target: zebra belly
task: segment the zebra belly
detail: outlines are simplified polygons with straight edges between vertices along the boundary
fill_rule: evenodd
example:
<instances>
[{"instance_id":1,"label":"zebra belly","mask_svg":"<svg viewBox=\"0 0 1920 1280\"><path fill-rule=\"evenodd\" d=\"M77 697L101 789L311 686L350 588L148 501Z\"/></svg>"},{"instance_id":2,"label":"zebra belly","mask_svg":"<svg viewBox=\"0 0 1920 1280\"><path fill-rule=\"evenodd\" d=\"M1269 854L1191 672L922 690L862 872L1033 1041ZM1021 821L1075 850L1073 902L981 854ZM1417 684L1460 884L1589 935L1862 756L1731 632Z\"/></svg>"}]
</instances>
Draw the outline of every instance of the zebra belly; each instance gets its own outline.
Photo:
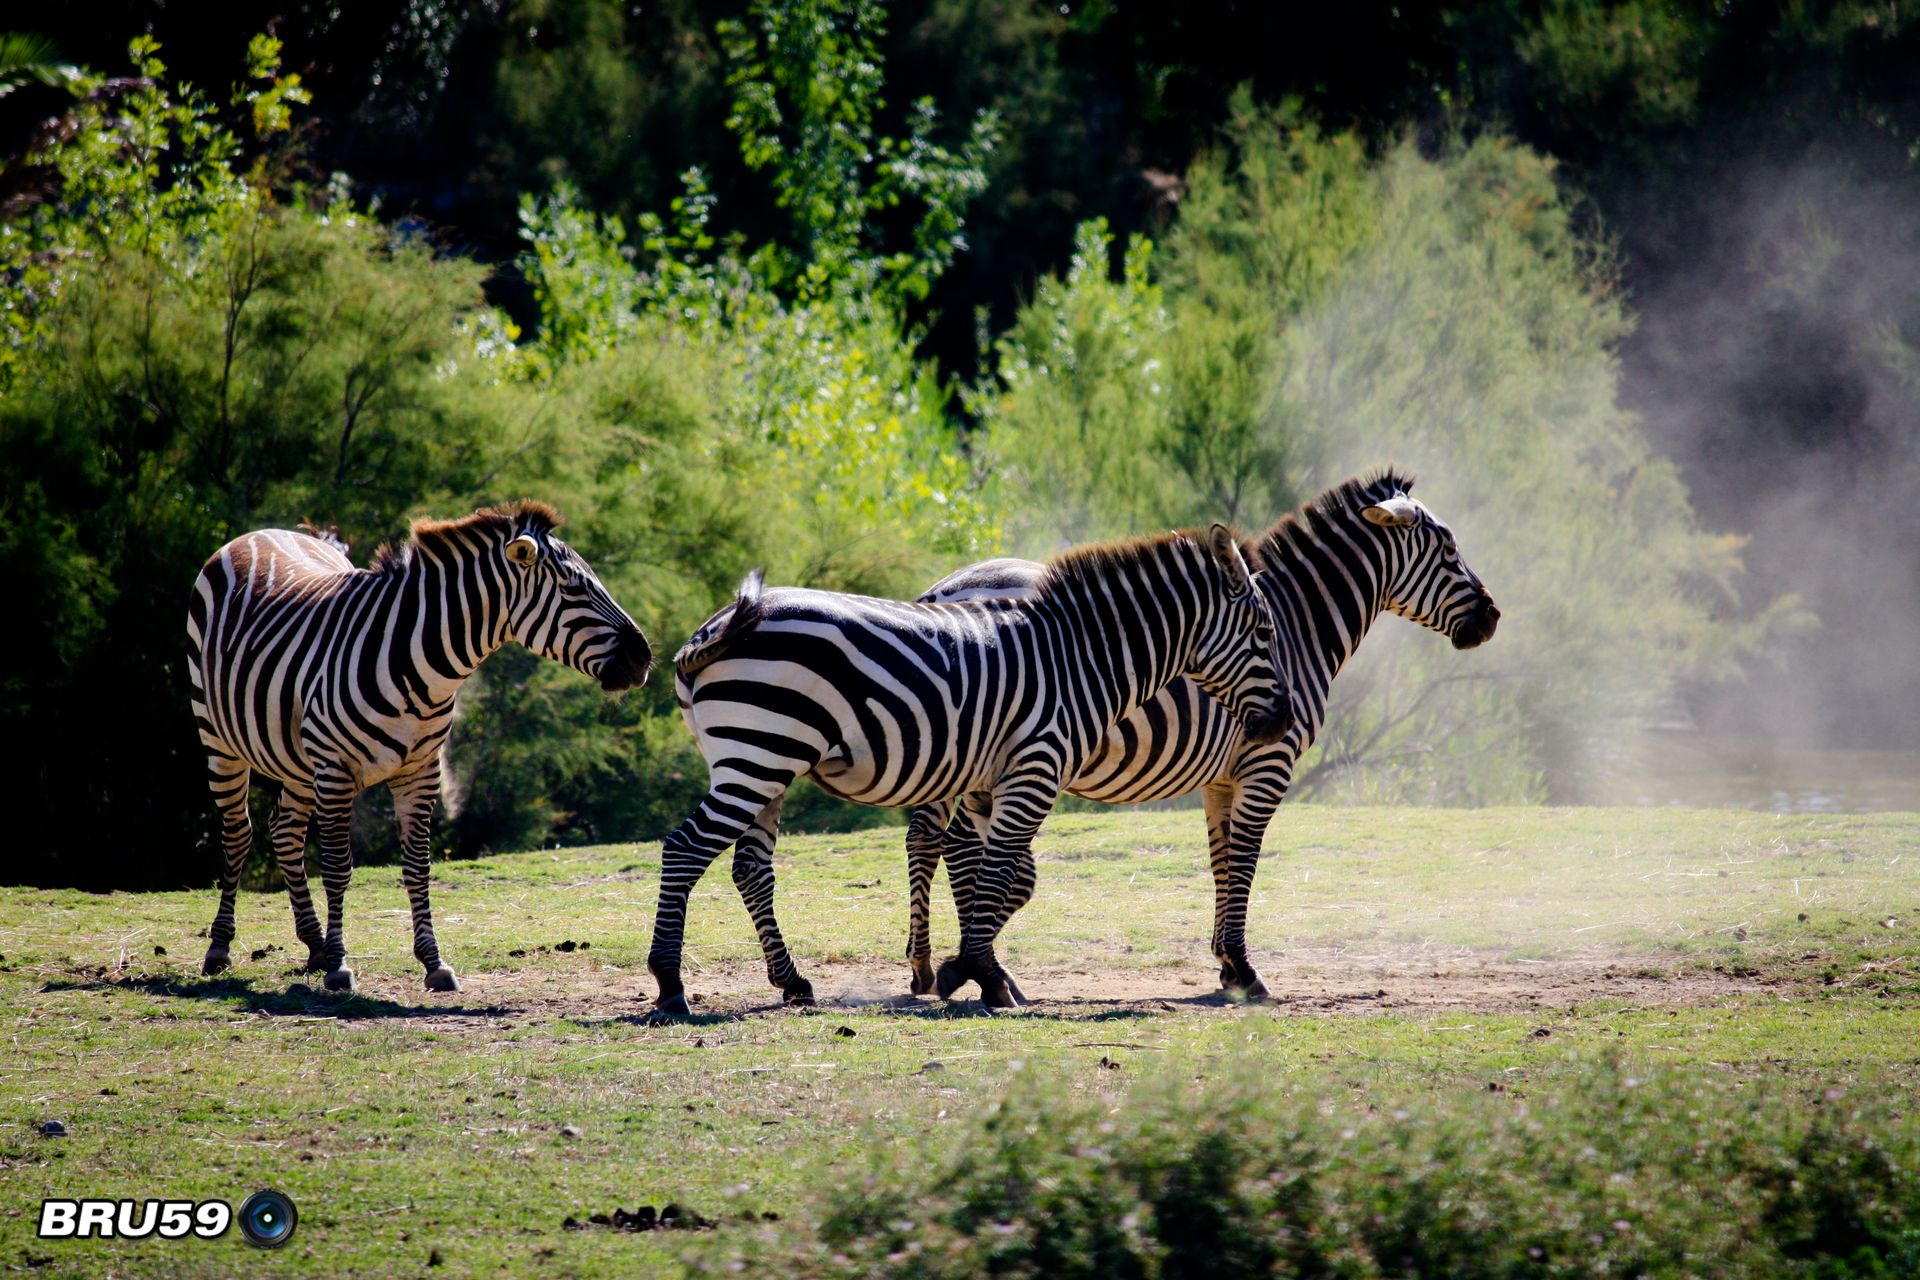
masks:
<instances>
[{"instance_id":1,"label":"zebra belly","mask_svg":"<svg viewBox=\"0 0 1920 1280\"><path fill-rule=\"evenodd\" d=\"M1066 790L1077 797L1109 803L1136 803L1169 799L1190 793L1229 774L1243 741L1239 724L1223 706L1184 677L1173 682L1162 693L1110 728L1092 759L1081 769Z\"/></svg>"}]
</instances>

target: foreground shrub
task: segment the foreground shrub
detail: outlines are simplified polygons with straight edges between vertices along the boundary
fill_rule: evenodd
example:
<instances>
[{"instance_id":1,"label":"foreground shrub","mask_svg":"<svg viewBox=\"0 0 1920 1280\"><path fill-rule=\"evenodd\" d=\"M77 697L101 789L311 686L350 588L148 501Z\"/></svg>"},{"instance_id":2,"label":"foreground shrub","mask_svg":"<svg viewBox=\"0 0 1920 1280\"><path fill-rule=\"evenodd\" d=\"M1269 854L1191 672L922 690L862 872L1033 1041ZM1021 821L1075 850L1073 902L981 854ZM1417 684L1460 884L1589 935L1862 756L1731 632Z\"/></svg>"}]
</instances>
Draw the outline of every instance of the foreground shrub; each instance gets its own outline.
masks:
<instances>
[{"instance_id":1,"label":"foreground shrub","mask_svg":"<svg viewBox=\"0 0 1920 1280\"><path fill-rule=\"evenodd\" d=\"M1150 1084L1127 1100L1077 1098L1027 1077L950 1151L930 1157L891 1157L825 1199L816 1238L795 1244L769 1230L753 1251L781 1257L717 1259L799 1275L939 1278L975 1276L1146 1278L1272 1276L1494 1278L1636 1276L1872 1277L1920 1274L1920 1142L1905 1118L1832 1091L1814 1099L1769 1093L1750 1083L1691 1076L1640 1078L1606 1067L1553 1097L1489 1091L1392 1110L1378 1100L1364 1112L1277 1094L1267 1079Z\"/></svg>"}]
</instances>

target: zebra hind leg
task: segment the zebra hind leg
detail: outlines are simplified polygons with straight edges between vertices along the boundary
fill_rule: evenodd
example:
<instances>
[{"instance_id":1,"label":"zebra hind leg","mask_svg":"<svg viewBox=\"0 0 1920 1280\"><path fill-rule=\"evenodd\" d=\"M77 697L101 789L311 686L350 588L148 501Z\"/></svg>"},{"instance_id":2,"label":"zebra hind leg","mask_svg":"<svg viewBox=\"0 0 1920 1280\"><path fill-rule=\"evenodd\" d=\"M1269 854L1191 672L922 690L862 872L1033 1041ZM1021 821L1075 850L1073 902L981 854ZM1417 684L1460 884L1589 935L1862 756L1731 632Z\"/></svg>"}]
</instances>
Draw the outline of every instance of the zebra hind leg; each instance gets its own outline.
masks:
<instances>
[{"instance_id":1,"label":"zebra hind leg","mask_svg":"<svg viewBox=\"0 0 1920 1280\"><path fill-rule=\"evenodd\" d=\"M209 758L209 786L221 819L222 864L219 883L221 899L209 933L210 944L202 963L202 975L214 976L230 968L230 945L236 933L234 914L239 879L251 850L252 830L248 804L251 770L241 761L220 754Z\"/></svg>"},{"instance_id":2,"label":"zebra hind leg","mask_svg":"<svg viewBox=\"0 0 1920 1280\"><path fill-rule=\"evenodd\" d=\"M782 992L785 1004L811 1006L816 1002L812 984L800 975L785 944L774 911L775 875L772 859L778 833L779 815L783 796L777 796L761 809L748 829L736 843L732 869L733 880L760 938L770 983Z\"/></svg>"},{"instance_id":3,"label":"zebra hind leg","mask_svg":"<svg viewBox=\"0 0 1920 1280\"><path fill-rule=\"evenodd\" d=\"M323 982L327 990L348 992L354 989L354 973L345 965L346 951L344 936L344 898L352 877L351 812L355 791L352 783L343 777L327 776L316 780L316 814L319 826L322 876L328 907L324 954L327 971Z\"/></svg>"},{"instance_id":4,"label":"zebra hind leg","mask_svg":"<svg viewBox=\"0 0 1920 1280\"><path fill-rule=\"evenodd\" d=\"M916 996L934 991L935 975L931 959L930 928L930 900L931 882L941 858L952 808L945 802L918 807L913 812L906 839L910 904L908 941L906 954L911 968L910 991Z\"/></svg>"},{"instance_id":5,"label":"zebra hind leg","mask_svg":"<svg viewBox=\"0 0 1920 1280\"><path fill-rule=\"evenodd\" d=\"M648 1021L667 1021L692 1015L681 978L686 912L691 891L721 850L741 840L766 806L783 794L797 771L781 779L729 773L724 782L716 777L701 805L665 840L653 937L648 956L648 967L658 986L655 1008Z\"/></svg>"},{"instance_id":6,"label":"zebra hind leg","mask_svg":"<svg viewBox=\"0 0 1920 1280\"><path fill-rule=\"evenodd\" d=\"M304 967L308 972L326 972L325 938L315 911L306 872L306 836L314 804L313 794L302 786L288 784L283 787L272 813L269 830L275 858L288 893L297 937L309 948Z\"/></svg>"}]
</instances>

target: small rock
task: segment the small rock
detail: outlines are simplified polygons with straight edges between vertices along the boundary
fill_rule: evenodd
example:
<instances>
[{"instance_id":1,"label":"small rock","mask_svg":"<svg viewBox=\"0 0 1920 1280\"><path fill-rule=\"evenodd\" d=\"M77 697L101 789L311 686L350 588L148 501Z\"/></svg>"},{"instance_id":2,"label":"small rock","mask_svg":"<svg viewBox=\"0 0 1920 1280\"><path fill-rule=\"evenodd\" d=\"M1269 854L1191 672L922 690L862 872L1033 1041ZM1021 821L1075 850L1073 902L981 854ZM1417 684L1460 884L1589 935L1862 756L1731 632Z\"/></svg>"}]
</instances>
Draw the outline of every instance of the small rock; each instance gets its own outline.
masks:
<instances>
[{"instance_id":1,"label":"small rock","mask_svg":"<svg viewBox=\"0 0 1920 1280\"><path fill-rule=\"evenodd\" d=\"M563 1220L562 1229L566 1231L578 1231L582 1229L583 1225L580 1221L570 1215Z\"/></svg>"},{"instance_id":2,"label":"small rock","mask_svg":"<svg viewBox=\"0 0 1920 1280\"><path fill-rule=\"evenodd\" d=\"M1534 1038L1545 1038L1550 1037L1553 1033L1551 1028L1543 1027L1537 1027L1529 1034Z\"/></svg>"},{"instance_id":3,"label":"small rock","mask_svg":"<svg viewBox=\"0 0 1920 1280\"><path fill-rule=\"evenodd\" d=\"M590 949L591 944L587 941L582 941L578 944L580 949L583 950Z\"/></svg>"},{"instance_id":4,"label":"small rock","mask_svg":"<svg viewBox=\"0 0 1920 1280\"><path fill-rule=\"evenodd\" d=\"M945 1065L938 1061L926 1061L920 1070L920 1074L932 1074L945 1071L946 1069Z\"/></svg>"},{"instance_id":5,"label":"small rock","mask_svg":"<svg viewBox=\"0 0 1920 1280\"><path fill-rule=\"evenodd\" d=\"M561 1137L572 1139L577 1139L583 1136L583 1131L578 1127L570 1123L563 1125L560 1130Z\"/></svg>"},{"instance_id":6,"label":"small rock","mask_svg":"<svg viewBox=\"0 0 1920 1280\"><path fill-rule=\"evenodd\" d=\"M1890 930L1895 929L1899 926L1900 922L1897 917L1888 917L1883 919L1879 922L1882 927Z\"/></svg>"},{"instance_id":7,"label":"small rock","mask_svg":"<svg viewBox=\"0 0 1920 1280\"><path fill-rule=\"evenodd\" d=\"M1807 913L1802 912L1797 915L1798 922L1805 923L1809 921L1809 917Z\"/></svg>"},{"instance_id":8,"label":"small rock","mask_svg":"<svg viewBox=\"0 0 1920 1280\"><path fill-rule=\"evenodd\" d=\"M251 961L260 961L266 959L273 947L254 949L250 954Z\"/></svg>"},{"instance_id":9,"label":"small rock","mask_svg":"<svg viewBox=\"0 0 1920 1280\"><path fill-rule=\"evenodd\" d=\"M117 1089L110 1087L104 1087L99 1092L101 1096L118 1096L119 1092Z\"/></svg>"},{"instance_id":10,"label":"small rock","mask_svg":"<svg viewBox=\"0 0 1920 1280\"><path fill-rule=\"evenodd\" d=\"M58 1137L67 1135L68 1129L62 1121L55 1119L51 1119L41 1123L38 1127L38 1132L44 1137Z\"/></svg>"},{"instance_id":11,"label":"small rock","mask_svg":"<svg viewBox=\"0 0 1920 1280\"><path fill-rule=\"evenodd\" d=\"M426 1264L430 1267L438 1267L443 1265L443 1258L441 1254L437 1249L432 1249Z\"/></svg>"},{"instance_id":12,"label":"small rock","mask_svg":"<svg viewBox=\"0 0 1920 1280\"><path fill-rule=\"evenodd\" d=\"M837 1037L846 1038L852 1038L856 1036L856 1031L850 1027L843 1025L836 1028L834 1033Z\"/></svg>"},{"instance_id":13,"label":"small rock","mask_svg":"<svg viewBox=\"0 0 1920 1280\"><path fill-rule=\"evenodd\" d=\"M1118 1070L1122 1064L1111 1059L1104 1054L1097 1065L1101 1068L1108 1070Z\"/></svg>"},{"instance_id":14,"label":"small rock","mask_svg":"<svg viewBox=\"0 0 1920 1280\"><path fill-rule=\"evenodd\" d=\"M610 1215L602 1213L590 1215L588 1220L590 1224L601 1226L612 1226L612 1219Z\"/></svg>"},{"instance_id":15,"label":"small rock","mask_svg":"<svg viewBox=\"0 0 1920 1280\"><path fill-rule=\"evenodd\" d=\"M167 949L161 945L155 945L152 950L153 955L157 957L163 957L167 955Z\"/></svg>"},{"instance_id":16,"label":"small rock","mask_svg":"<svg viewBox=\"0 0 1920 1280\"><path fill-rule=\"evenodd\" d=\"M691 1043L691 1047L698 1048L702 1048L706 1047L706 1043L703 1037L696 1037Z\"/></svg>"},{"instance_id":17,"label":"small rock","mask_svg":"<svg viewBox=\"0 0 1920 1280\"><path fill-rule=\"evenodd\" d=\"M1735 940L1744 941L1748 939L1748 931L1743 927L1734 929L1732 936Z\"/></svg>"},{"instance_id":18,"label":"small rock","mask_svg":"<svg viewBox=\"0 0 1920 1280\"><path fill-rule=\"evenodd\" d=\"M508 952L509 957L516 958L523 958L527 953L524 949L513 949Z\"/></svg>"},{"instance_id":19,"label":"small rock","mask_svg":"<svg viewBox=\"0 0 1920 1280\"><path fill-rule=\"evenodd\" d=\"M577 944L571 940L564 940L560 943L555 945L553 950L562 953L571 953L577 949Z\"/></svg>"},{"instance_id":20,"label":"small rock","mask_svg":"<svg viewBox=\"0 0 1920 1280\"><path fill-rule=\"evenodd\" d=\"M1489 1081L1487 1088L1489 1092L1501 1092L1505 1090L1505 1086L1502 1082L1496 1081Z\"/></svg>"}]
</instances>

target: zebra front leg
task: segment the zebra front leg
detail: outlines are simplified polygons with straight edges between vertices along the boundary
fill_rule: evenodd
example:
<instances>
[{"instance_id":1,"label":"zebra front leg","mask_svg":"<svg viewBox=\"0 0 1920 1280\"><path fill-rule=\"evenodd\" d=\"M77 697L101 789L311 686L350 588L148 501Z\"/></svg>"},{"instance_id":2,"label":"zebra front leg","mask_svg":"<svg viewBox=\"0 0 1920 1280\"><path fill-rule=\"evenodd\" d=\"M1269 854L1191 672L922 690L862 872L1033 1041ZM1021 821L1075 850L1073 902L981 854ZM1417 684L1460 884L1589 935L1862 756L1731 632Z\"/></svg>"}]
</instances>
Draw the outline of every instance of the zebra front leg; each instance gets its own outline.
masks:
<instances>
[{"instance_id":1,"label":"zebra front leg","mask_svg":"<svg viewBox=\"0 0 1920 1280\"><path fill-rule=\"evenodd\" d=\"M1225 992L1263 1001L1270 993L1246 951L1246 909L1254 891L1254 875L1260 871L1260 849L1275 810L1286 792L1287 777L1272 777L1240 777L1225 795L1227 802L1216 815L1212 789L1208 789L1208 835L1213 854L1213 956L1219 957L1219 983Z\"/></svg>"},{"instance_id":2,"label":"zebra front leg","mask_svg":"<svg viewBox=\"0 0 1920 1280\"><path fill-rule=\"evenodd\" d=\"M275 858L288 893L297 936L309 949L304 968L309 972L326 972L325 938L314 908L306 871L306 836L314 804L313 793L302 785L289 783L283 786L270 819L270 836Z\"/></svg>"},{"instance_id":3,"label":"zebra front leg","mask_svg":"<svg viewBox=\"0 0 1920 1280\"><path fill-rule=\"evenodd\" d=\"M410 902L414 954L425 970L425 989L434 992L456 992L461 988L454 972L440 957L432 921L429 890L431 859L431 821L440 783L440 763L437 753L417 773L390 782L401 838L403 857L402 881Z\"/></svg>"},{"instance_id":4,"label":"zebra front leg","mask_svg":"<svg viewBox=\"0 0 1920 1280\"><path fill-rule=\"evenodd\" d=\"M1235 796L1232 782L1210 784L1203 791L1203 802L1208 832L1209 862L1214 891L1214 923L1210 946L1213 956L1221 963L1220 978L1222 988L1230 992L1243 989L1239 968L1229 959L1225 941L1225 931L1231 905L1232 812Z\"/></svg>"},{"instance_id":5,"label":"zebra front leg","mask_svg":"<svg viewBox=\"0 0 1920 1280\"><path fill-rule=\"evenodd\" d=\"M315 811L319 829L322 877L327 899L328 915L324 951L326 970L324 985L330 991L352 991L355 974L345 965L346 949L344 938L344 897L350 883L353 867L351 845L351 811L355 790L351 781L340 775L328 774L316 779L315 792L316 800Z\"/></svg>"},{"instance_id":6,"label":"zebra front leg","mask_svg":"<svg viewBox=\"0 0 1920 1280\"><path fill-rule=\"evenodd\" d=\"M948 869L948 877L961 933L964 937L967 922L975 908L977 877L985 856L985 839L990 819L990 803L985 797L973 797L965 804L959 817L946 828L941 852ZM942 971L953 985L943 988L937 976L932 990L942 998L948 998L968 980L959 966L949 968L943 964ZM1025 891L1013 890L1014 904L1008 914L1030 898L1034 879L1029 854L1029 870L1023 875L1016 869L1015 886L1024 880ZM1012 975L1002 970L1001 975L1015 1001L1024 1004L1025 997Z\"/></svg>"},{"instance_id":7,"label":"zebra front leg","mask_svg":"<svg viewBox=\"0 0 1920 1280\"><path fill-rule=\"evenodd\" d=\"M1231 819L1231 845L1226 864L1225 901L1216 921L1216 953L1222 961L1222 987L1231 994L1241 994L1250 999L1268 999L1271 993L1252 963L1246 947L1245 932L1251 891L1260 859L1264 836L1278 800L1249 798L1247 787L1241 786Z\"/></svg>"},{"instance_id":8,"label":"zebra front leg","mask_svg":"<svg viewBox=\"0 0 1920 1280\"><path fill-rule=\"evenodd\" d=\"M912 971L910 990L914 996L934 991L935 976L931 960L930 933L930 893L933 876L940 861L953 806L945 802L915 808L906 839L910 899L907 955ZM949 880L952 885L954 873L949 863Z\"/></svg>"},{"instance_id":9,"label":"zebra front leg","mask_svg":"<svg viewBox=\"0 0 1920 1280\"><path fill-rule=\"evenodd\" d=\"M761 943L770 983L782 991L785 1004L813 1006L815 998L811 983L799 974L783 939L774 910L775 876L772 859L777 837L782 796L777 796L756 815L753 823L736 843L732 871L734 883L753 921Z\"/></svg>"},{"instance_id":10,"label":"zebra front leg","mask_svg":"<svg viewBox=\"0 0 1920 1280\"><path fill-rule=\"evenodd\" d=\"M1060 791L1056 775L1030 766L1026 772L1003 779L993 790L987 815L986 852L975 879L972 908L965 921L960 957L941 966L937 988L952 991L969 979L980 983L983 1004L996 1008L1017 1007L1021 999L994 955L994 943L1012 911L1032 893L1031 842Z\"/></svg>"},{"instance_id":11,"label":"zebra front leg","mask_svg":"<svg viewBox=\"0 0 1920 1280\"><path fill-rule=\"evenodd\" d=\"M784 782L728 773L724 782L717 774L699 808L665 839L653 938L647 964L658 986L653 1020L688 1017L691 1013L681 978L685 922L689 893L721 850L741 840L765 806L784 794L794 775L788 774Z\"/></svg>"},{"instance_id":12,"label":"zebra front leg","mask_svg":"<svg viewBox=\"0 0 1920 1280\"><path fill-rule=\"evenodd\" d=\"M209 759L209 786L221 820L222 865L219 880L220 902L209 932L210 944L203 960L202 973L208 976L219 974L230 967L230 946L236 932L234 914L238 883L251 850L252 832L248 803L251 771L240 759L214 753Z\"/></svg>"}]
</instances>

